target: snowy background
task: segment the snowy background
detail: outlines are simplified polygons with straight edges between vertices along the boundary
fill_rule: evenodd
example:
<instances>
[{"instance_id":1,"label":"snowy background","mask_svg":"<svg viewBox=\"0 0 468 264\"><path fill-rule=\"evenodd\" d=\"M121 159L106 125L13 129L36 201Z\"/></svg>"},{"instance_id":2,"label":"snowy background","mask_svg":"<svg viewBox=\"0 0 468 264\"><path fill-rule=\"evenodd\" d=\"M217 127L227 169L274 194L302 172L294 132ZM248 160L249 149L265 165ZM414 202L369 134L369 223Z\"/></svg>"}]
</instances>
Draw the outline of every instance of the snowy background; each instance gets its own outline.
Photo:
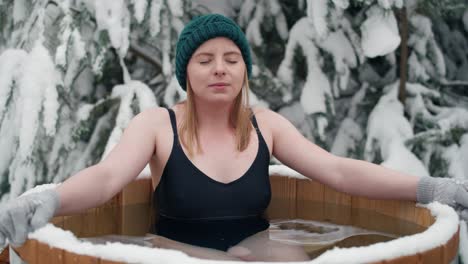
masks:
<instances>
[{"instance_id":1,"label":"snowy background","mask_svg":"<svg viewBox=\"0 0 468 264\"><path fill-rule=\"evenodd\" d=\"M310 140L337 155L366 160L419 176L468 178L468 0L296 0L290 1L268 0L235 1L143 0L0 0L0 203L17 196L39 184L60 182L82 169L100 161L116 143L131 118L143 109L156 106L170 106L186 97L175 78L173 64L177 37L186 22L196 15L211 12L223 13L233 18L243 28L252 47L254 66L251 82L252 104L263 105L285 116Z\"/></svg>"}]
</instances>

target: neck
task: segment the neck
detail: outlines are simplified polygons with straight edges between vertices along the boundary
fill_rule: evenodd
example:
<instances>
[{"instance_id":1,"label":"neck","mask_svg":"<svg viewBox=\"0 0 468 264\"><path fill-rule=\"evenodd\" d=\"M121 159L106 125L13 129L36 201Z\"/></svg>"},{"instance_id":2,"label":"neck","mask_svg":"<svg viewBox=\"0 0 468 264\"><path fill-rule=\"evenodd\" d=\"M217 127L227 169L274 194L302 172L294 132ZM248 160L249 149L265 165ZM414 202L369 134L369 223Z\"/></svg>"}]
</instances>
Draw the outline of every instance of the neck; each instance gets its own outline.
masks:
<instances>
[{"instance_id":1,"label":"neck","mask_svg":"<svg viewBox=\"0 0 468 264\"><path fill-rule=\"evenodd\" d=\"M196 117L198 122L198 127L199 131L227 131L225 130L231 131L233 129L229 119L230 117L231 110L233 106L233 102L229 104L223 103L216 104L210 103L199 103L195 102L196 113Z\"/></svg>"}]
</instances>

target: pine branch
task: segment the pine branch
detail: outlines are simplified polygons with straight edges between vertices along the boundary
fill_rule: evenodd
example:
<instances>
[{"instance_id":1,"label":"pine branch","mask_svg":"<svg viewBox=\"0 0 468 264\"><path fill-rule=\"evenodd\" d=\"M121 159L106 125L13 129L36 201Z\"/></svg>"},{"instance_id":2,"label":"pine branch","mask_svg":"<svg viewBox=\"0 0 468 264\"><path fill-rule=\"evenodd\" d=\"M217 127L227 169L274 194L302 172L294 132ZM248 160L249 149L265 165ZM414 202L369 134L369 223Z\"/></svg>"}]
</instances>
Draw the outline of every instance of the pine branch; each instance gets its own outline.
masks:
<instances>
[{"instance_id":1,"label":"pine branch","mask_svg":"<svg viewBox=\"0 0 468 264\"><path fill-rule=\"evenodd\" d=\"M161 61L157 58L150 55L145 52L145 50L134 43L133 43L131 44L130 45L129 50L135 54L137 56L141 58L147 62L153 65L158 71L162 71L162 65Z\"/></svg>"},{"instance_id":2,"label":"pine branch","mask_svg":"<svg viewBox=\"0 0 468 264\"><path fill-rule=\"evenodd\" d=\"M440 79L439 82L440 85L449 86L468 86L468 81L456 80L452 80Z\"/></svg>"},{"instance_id":3,"label":"pine branch","mask_svg":"<svg viewBox=\"0 0 468 264\"><path fill-rule=\"evenodd\" d=\"M413 145L423 141L428 142L433 142L443 137L443 133L441 130L437 129L432 129L422 132L421 132L406 140L405 141L405 145L409 147L412 147Z\"/></svg>"}]
</instances>

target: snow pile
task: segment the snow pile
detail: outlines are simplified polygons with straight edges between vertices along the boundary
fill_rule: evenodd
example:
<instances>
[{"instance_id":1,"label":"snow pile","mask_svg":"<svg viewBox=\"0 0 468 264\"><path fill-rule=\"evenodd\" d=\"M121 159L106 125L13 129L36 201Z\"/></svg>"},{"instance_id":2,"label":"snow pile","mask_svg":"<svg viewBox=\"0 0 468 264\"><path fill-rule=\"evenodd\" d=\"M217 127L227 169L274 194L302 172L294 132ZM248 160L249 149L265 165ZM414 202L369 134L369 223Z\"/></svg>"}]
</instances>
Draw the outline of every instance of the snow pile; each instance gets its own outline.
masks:
<instances>
[{"instance_id":1,"label":"snow pile","mask_svg":"<svg viewBox=\"0 0 468 264\"><path fill-rule=\"evenodd\" d=\"M318 38L324 38L328 33L328 27L326 18L328 13L327 0L308 0L307 3L307 16L311 24L314 28L316 33L317 33Z\"/></svg>"},{"instance_id":2,"label":"snow pile","mask_svg":"<svg viewBox=\"0 0 468 264\"><path fill-rule=\"evenodd\" d=\"M288 87L293 87L293 59L296 51L299 47L301 49L307 62L307 68L308 70L306 80L304 84L300 98L300 102L304 110L304 114L327 113L327 103L333 100L331 86L326 75L323 72L320 66L319 51L313 41L316 37L316 33L312 30L310 21L306 18L302 18L294 25L290 32L290 37L286 49L285 56L279 67L277 74L278 78ZM323 116L319 116L316 121L320 137L325 139L324 129L328 123L327 119ZM343 58L337 54L336 58Z\"/></svg>"},{"instance_id":3,"label":"snow pile","mask_svg":"<svg viewBox=\"0 0 468 264\"><path fill-rule=\"evenodd\" d=\"M241 27L246 28L245 32L247 40L254 46L259 46L264 45L261 28L262 25L266 19L270 19L274 20L274 26L272 27L278 34L282 40L286 40L288 37L288 28L285 15L278 0L273 0L269 1L248 1L244 1L240 8L238 23Z\"/></svg>"},{"instance_id":4,"label":"snow pile","mask_svg":"<svg viewBox=\"0 0 468 264\"><path fill-rule=\"evenodd\" d=\"M468 174L467 176L468 168L468 134L464 134L461 139L460 147L456 144L451 145L443 152L443 156L446 160L450 161L449 163L449 167L448 171L451 176L458 179L464 180L468 180Z\"/></svg>"},{"instance_id":5,"label":"snow pile","mask_svg":"<svg viewBox=\"0 0 468 264\"><path fill-rule=\"evenodd\" d=\"M446 68L444 56L437 43L432 29L432 24L429 18L414 13L409 20L410 24L416 31L408 38L408 46L413 48L415 52L411 54L409 60L410 74L410 78L425 80L429 79L427 75L440 79L446 75Z\"/></svg>"},{"instance_id":6,"label":"snow pile","mask_svg":"<svg viewBox=\"0 0 468 264\"><path fill-rule=\"evenodd\" d=\"M56 87L61 83L59 75L55 68L52 58L46 48L38 41L29 53L19 50L7 50L0 55L0 99L4 103L0 105L0 119L3 123L0 133L3 135L0 139L1 148L12 150L17 149L16 153L12 151L3 151L0 155L0 171L10 171L9 180L11 186L10 197L16 197L26 189L32 188L35 184L35 172L30 160L36 139L43 129L47 136L55 136L59 108L58 95Z\"/></svg>"},{"instance_id":7,"label":"snow pile","mask_svg":"<svg viewBox=\"0 0 468 264\"><path fill-rule=\"evenodd\" d=\"M322 41L317 45L332 55L335 66L335 70L337 75L336 80L333 86L334 90L334 94L337 98L341 92L338 91L347 89L350 76L350 68L354 68L357 67L357 58L352 45L346 36L342 29L332 32Z\"/></svg>"},{"instance_id":8,"label":"snow pile","mask_svg":"<svg viewBox=\"0 0 468 264\"><path fill-rule=\"evenodd\" d=\"M173 75L169 83L166 88L163 100L166 105L170 106L174 105L178 102L184 100L186 100L187 95L185 91L181 89L179 84L175 75ZM179 100L175 101L177 97Z\"/></svg>"},{"instance_id":9,"label":"snow pile","mask_svg":"<svg viewBox=\"0 0 468 264\"><path fill-rule=\"evenodd\" d=\"M403 1L405 0L378 0L378 4L382 7L386 9L390 9L393 5L394 6L397 8L401 8L403 5Z\"/></svg>"},{"instance_id":10,"label":"snow pile","mask_svg":"<svg viewBox=\"0 0 468 264\"><path fill-rule=\"evenodd\" d=\"M23 63L22 74L18 81L19 85L19 100L18 105L22 107L22 111L17 113L17 120L20 120L20 136L19 153L23 158L30 154L34 142L35 133L38 129L40 112L43 111L44 120L43 125L48 135L55 135L55 126L58 116L58 111L59 105L56 87L59 83L59 78L55 69L55 66L50 55L43 45L38 42Z\"/></svg>"},{"instance_id":11,"label":"snow pile","mask_svg":"<svg viewBox=\"0 0 468 264\"><path fill-rule=\"evenodd\" d=\"M362 139L363 133L359 125L355 121L350 118L345 118L341 124L335 140L332 147L330 152L336 155L343 157L349 157L349 151L354 149L357 147L357 143Z\"/></svg>"},{"instance_id":12,"label":"snow pile","mask_svg":"<svg viewBox=\"0 0 468 264\"><path fill-rule=\"evenodd\" d=\"M360 142L364 136L364 133L361 128L355 120L358 113L358 106L365 96L368 86L364 85L353 97L351 101L351 105L349 108L347 116L341 123L330 152L335 155L345 157L353 157L352 152L354 152L358 146Z\"/></svg>"},{"instance_id":13,"label":"snow pile","mask_svg":"<svg viewBox=\"0 0 468 264\"><path fill-rule=\"evenodd\" d=\"M365 22L361 25L362 39L362 47L366 56L372 58L378 56L382 56L392 52L399 46L401 40L398 31L397 21L392 11L386 12L375 6L374 6L366 12L367 16L368 16Z\"/></svg>"},{"instance_id":14,"label":"snow pile","mask_svg":"<svg viewBox=\"0 0 468 264\"><path fill-rule=\"evenodd\" d=\"M5 106L7 100L11 95L13 91L11 88L14 81L18 79L21 74L21 66L28 54L23 50L15 50L7 50L0 55L0 116L2 120L6 111Z\"/></svg>"},{"instance_id":15,"label":"snow pile","mask_svg":"<svg viewBox=\"0 0 468 264\"><path fill-rule=\"evenodd\" d=\"M134 15L139 24L140 23L143 21L146 10L148 3L146 0L133 0L134 11Z\"/></svg>"},{"instance_id":16,"label":"snow pile","mask_svg":"<svg viewBox=\"0 0 468 264\"><path fill-rule=\"evenodd\" d=\"M408 120L404 117L403 106L397 98L398 86L398 82L387 87L388 91L387 94L383 95L369 116L367 131L368 135L365 147L366 160L374 160L374 150L376 143L380 148L380 155L384 161L381 165L403 172L420 176L429 176L429 173L422 162L405 146L405 141L413 136L413 130L411 125Z\"/></svg>"},{"instance_id":17,"label":"snow pile","mask_svg":"<svg viewBox=\"0 0 468 264\"><path fill-rule=\"evenodd\" d=\"M105 158L119 141L126 127L127 127L134 115L132 108L132 104L135 98L138 102L140 112L150 108L157 107L156 99L151 89L143 83L139 81L129 81L128 83L115 86L113 89L111 97L116 98L120 98L120 105L116 120L116 124L108 140L102 159ZM142 177L150 174L149 169L149 165L147 165L144 170L141 176Z\"/></svg>"},{"instance_id":18,"label":"snow pile","mask_svg":"<svg viewBox=\"0 0 468 264\"><path fill-rule=\"evenodd\" d=\"M99 30L105 30L107 31L112 45L118 52L121 57L124 57L127 52L129 45L130 20L130 16L124 0L104 0L100 1L95 1L95 9L96 21Z\"/></svg>"}]
</instances>

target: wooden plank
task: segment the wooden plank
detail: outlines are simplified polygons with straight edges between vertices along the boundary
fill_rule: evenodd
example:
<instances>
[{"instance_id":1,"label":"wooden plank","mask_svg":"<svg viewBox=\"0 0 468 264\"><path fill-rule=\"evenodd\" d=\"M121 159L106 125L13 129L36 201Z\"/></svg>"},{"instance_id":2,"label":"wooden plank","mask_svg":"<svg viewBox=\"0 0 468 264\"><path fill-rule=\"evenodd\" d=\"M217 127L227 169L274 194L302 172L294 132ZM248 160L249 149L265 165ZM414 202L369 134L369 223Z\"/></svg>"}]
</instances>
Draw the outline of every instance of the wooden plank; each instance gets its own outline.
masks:
<instances>
[{"instance_id":1,"label":"wooden plank","mask_svg":"<svg viewBox=\"0 0 468 264\"><path fill-rule=\"evenodd\" d=\"M375 211L377 214L379 219L376 223L378 230L381 231L393 234L397 234L400 232L400 228L398 215L399 211L399 201L391 200L375 200Z\"/></svg>"},{"instance_id":2,"label":"wooden plank","mask_svg":"<svg viewBox=\"0 0 468 264\"><path fill-rule=\"evenodd\" d=\"M423 231L418 228L416 228L415 221L415 206L416 206L415 202L407 201L400 201L400 205L398 210L398 216L401 220L398 225L398 233L401 235L411 235L421 231Z\"/></svg>"},{"instance_id":3,"label":"wooden plank","mask_svg":"<svg viewBox=\"0 0 468 264\"><path fill-rule=\"evenodd\" d=\"M37 245L37 250L38 254L37 255L37 259L38 263L63 264L63 256L64 252L62 249L50 247L49 245L44 243L38 242Z\"/></svg>"},{"instance_id":4,"label":"wooden plank","mask_svg":"<svg viewBox=\"0 0 468 264\"><path fill-rule=\"evenodd\" d=\"M287 182L287 186L288 192L287 190L288 196L288 214L290 219L294 219L297 218L297 179L295 178L289 177Z\"/></svg>"},{"instance_id":5,"label":"wooden plank","mask_svg":"<svg viewBox=\"0 0 468 264\"><path fill-rule=\"evenodd\" d=\"M428 209L420 207L415 207L415 223L417 224L425 227L429 227L433 222L434 221L433 217Z\"/></svg>"},{"instance_id":6,"label":"wooden plank","mask_svg":"<svg viewBox=\"0 0 468 264\"><path fill-rule=\"evenodd\" d=\"M121 192L115 196L103 205L97 208L96 209L96 219L95 223L96 229L96 236L106 235L113 234L118 234L120 230L121 222L121 213L120 209L121 201Z\"/></svg>"},{"instance_id":7,"label":"wooden plank","mask_svg":"<svg viewBox=\"0 0 468 264\"><path fill-rule=\"evenodd\" d=\"M51 258L51 264L62 264L64 261L64 257L63 259L64 254L64 250L57 248L51 248L50 251L52 257Z\"/></svg>"},{"instance_id":8,"label":"wooden plank","mask_svg":"<svg viewBox=\"0 0 468 264\"><path fill-rule=\"evenodd\" d=\"M324 190L324 216L325 220L336 224L345 225L351 225L351 196L337 191L325 185Z\"/></svg>"},{"instance_id":9,"label":"wooden plank","mask_svg":"<svg viewBox=\"0 0 468 264\"><path fill-rule=\"evenodd\" d=\"M297 180L296 208L296 212L297 218L311 220L320 221L324 221L324 202L323 204L324 196L324 185L317 182L305 179Z\"/></svg>"},{"instance_id":10,"label":"wooden plank","mask_svg":"<svg viewBox=\"0 0 468 264\"><path fill-rule=\"evenodd\" d=\"M416 203L411 201L400 201L400 205L398 209L399 210L398 214L400 219L402 219L411 222L415 222L415 213Z\"/></svg>"},{"instance_id":11,"label":"wooden plank","mask_svg":"<svg viewBox=\"0 0 468 264\"><path fill-rule=\"evenodd\" d=\"M151 198L152 193L151 186L151 179L142 179L140 180L136 180L132 182L123 188L122 193L122 197L121 202L123 205L128 204L132 204L149 203Z\"/></svg>"},{"instance_id":12,"label":"wooden plank","mask_svg":"<svg viewBox=\"0 0 468 264\"><path fill-rule=\"evenodd\" d=\"M375 209L375 211L388 216L393 217L397 217L398 215L399 209L399 205L400 201L392 200L376 200Z\"/></svg>"},{"instance_id":13,"label":"wooden plank","mask_svg":"<svg viewBox=\"0 0 468 264\"><path fill-rule=\"evenodd\" d=\"M351 209L352 207L351 216L351 225L363 228L377 230L373 225L375 221L374 217L375 213L374 214L375 206L375 200L372 200L365 197L353 196L351 199Z\"/></svg>"},{"instance_id":14,"label":"wooden plank","mask_svg":"<svg viewBox=\"0 0 468 264\"><path fill-rule=\"evenodd\" d=\"M122 264L125 262L119 262L108 260L101 259L100 262L100 264Z\"/></svg>"},{"instance_id":15,"label":"wooden plank","mask_svg":"<svg viewBox=\"0 0 468 264\"><path fill-rule=\"evenodd\" d=\"M51 263L52 260L51 259L50 246L46 244L39 242L37 244L37 259L38 263Z\"/></svg>"},{"instance_id":16,"label":"wooden plank","mask_svg":"<svg viewBox=\"0 0 468 264\"><path fill-rule=\"evenodd\" d=\"M442 245L431 250L423 252L421 255L421 259L422 263L429 264L438 264L443 263L442 254L443 256L443 249Z\"/></svg>"},{"instance_id":17,"label":"wooden plank","mask_svg":"<svg viewBox=\"0 0 468 264\"><path fill-rule=\"evenodd\" d=\"M64 217L62 216L56 216L55 218L54 216L50 222L51 223L55 226L61 228L63 228L64 221Z\"/></svg>"},{"instance_id":18,"label":"wooden plank","mask_svg":"<svg viewBox=\"0 0 468 264\"><path fill-rule=\"evenodd\" d=\"M66 216L64 217L63 228L65 230L71 231L74 235L78 237L82 237L84 232L83 223L83 215L81 214L76 214L74 215Z\"/></svg>"},{"instance_id":19,"label":"wooden plank","mask_svg":"<svg viewBox=\"0 0 468 264\"><path fill-rule=\"evenodd\" d=\"M7 263L9 263L9 246L7 245L4 249L4 250L0 252L0 264Z\"/></svg>"},{"instance_id":20,"label":"wooden plank","mask_svg":"<svg viewBox=\"0 0 468 264\"><path fill-rule=\"evenodd\" d=\"M81 255L66 251L64 251L64 263L67 264L78 264L76 263L85 264L100 264L101 262L99 258L93 256Z\"/></svg>"},{"instance_id":21,"label":"wooden plank","mask_svg":"<svg viewBox=\"0 0 468 264\"><path fill-rule=\"evenodd\" d=\"M458 228L457 232L453 235L451 239L444 245L443 246L443 256L444 262L442 263L451 263L454 258L458 255L459 237L459 233L460 229Z\"/></svg>"},{"instance_id":22,"label":"wooden plank","mask_svg":"<svg viewBox=\"0 0 468 264\"><path fill-rule=\"evenodd\" d=\"M80 255L79 258L79 263L82 264L100 264L100 259L96 257L84 255Z\"/></svg>"},{"instance_id":23,"label":"wooden plank","mask_svg":"<svg viewBox=\"0 0 468 264\"><path fill-rule=\"evenodd\" d=\"M96 226L97 216L96 208L91 208L89 209L83 213L81 219L81 234L80 232L79 237L88 237L95 236L97 232L98 231Z\"/></svg>"},{"instance_id":24,"label":"wooden plank","mask_svg":"<svg viewBox=\"0 0 468 264\"><path fill-rule=\"evenodd\" d=\"M21 247L13 248L19 257L24 261L29 264L34 264L39 263L37 260L37 253L38 255L37 247L38 241L33 239L28 239Z\"/></svg>"},{"instance_id":25,"label":"wooden plank","mask_svg":"<svg viewBox=\"0 0 468 264\"><path fill-rule=\"evenodd\" d=\"M120 224L119 226L120 234L127 235L144 235L150 230L151 224L151 210L155 210L151 206L151 200L152 196L151 189L151 180L149 179L135 181L129 184L123 189L121 197ZM136 214L140 217L135 217Z\"/></svg>"},{"instance_id":26,"label":"wooden plank","mask_svg":"<svg viewBox=\"0 0 468 264\"><path fill-rule=\"evenodd\" d=\"M120 211L121 215L121 221L119 234L125 235L140 236L145 234L150 231L151 223L151 210L155 210L148 204L128 204L122 207Z\"/></svg>"},{"instance_id":27,"label":"wooden plank","mask_svg":"<svg viewBox=\"0 0 468 264\"><path fill-rule=\"evenodd\" d=\"M271 187L272 197L270 204L266 211L266 215L269 220L276 219L288 219L290 215L291 209L290 197L292 196L288 187L289 177L274 176L270 176L270 183Z\"/></svg>"},{"instance_id":28,"label":"wooden plank","mask_svg":"<svg viewBox=\"0 0 468 264\"><path fill-rule=\"evenodd\" d=\"M423 263L420 255L416 254L417 255L404 256L388 260L384 261L385 264L410 264L408 263L414 264L418 264Z\"/></svg>"},{"instance_id":29,"label":"wooden plank","mask_svg":"<svg viewBox=\"0 0 468 264\"><path fill-rule=\"evenodd\" d=\"M79 263L79 259L80 255L67 251L64 251L64 257L63 255L64 260L64 264L74 264Z\"/></svg>"}]
</instances>

